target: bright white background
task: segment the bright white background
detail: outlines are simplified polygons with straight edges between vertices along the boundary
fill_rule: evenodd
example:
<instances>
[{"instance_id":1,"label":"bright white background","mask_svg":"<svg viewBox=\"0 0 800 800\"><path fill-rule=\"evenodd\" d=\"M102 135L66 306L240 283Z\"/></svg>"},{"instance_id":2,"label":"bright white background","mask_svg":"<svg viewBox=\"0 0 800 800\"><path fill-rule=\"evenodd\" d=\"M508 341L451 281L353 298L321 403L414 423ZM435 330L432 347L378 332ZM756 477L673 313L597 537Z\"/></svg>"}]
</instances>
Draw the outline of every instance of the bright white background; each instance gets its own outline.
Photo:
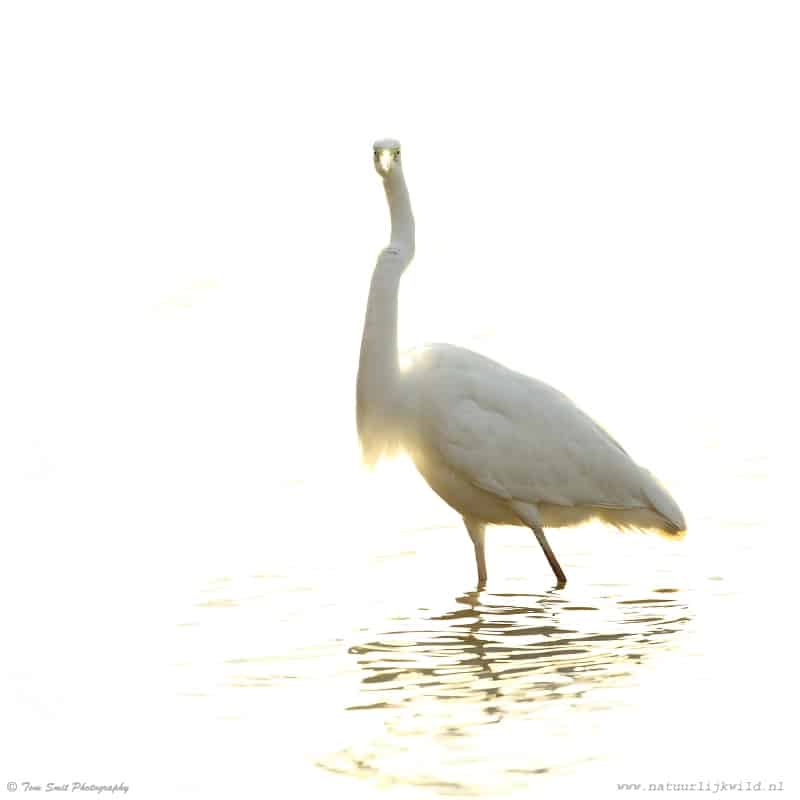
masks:
<instances>
[{"instance_id":1,"label":"bright white background","mask_svg":"<svg viewBox=\"0 0 800 800\"><path fill-rule=\"evenodd\" d=\"M402 342L441 340L473 346L560 386L644 457L657 451L667 479L688 483L685 454L697 449L696 431L669 421L723 418L743 441L761 441L774 421L794 290L786 279L798 266L798 27L793 3L469 3L7 2L0 8L0 336L2 341L0 575L6 648L0 675L15 713L16 756L27 764L106 764L113 773L129 775L130 757L108 742L117 703L129 746L157 689L136 691L136 680L171 646L162 590L200 558L228 559L223 529L237 525L262 543L288 515L306 518L309 539L345 524L330 504L343 470L355 470L354 383L363 310L372 263L387 234L386 211L369 146L378 136L400 138L417 222L417 258L402 287ZM271 495L301 480L321 488L318 505L275 511ZM76 723L85 704L104 707L103 724ZM66 730L99 748L93 757L64 743ZM709 478L708 494L720 505L731 499Z\"/></svg>"}]
</instances>

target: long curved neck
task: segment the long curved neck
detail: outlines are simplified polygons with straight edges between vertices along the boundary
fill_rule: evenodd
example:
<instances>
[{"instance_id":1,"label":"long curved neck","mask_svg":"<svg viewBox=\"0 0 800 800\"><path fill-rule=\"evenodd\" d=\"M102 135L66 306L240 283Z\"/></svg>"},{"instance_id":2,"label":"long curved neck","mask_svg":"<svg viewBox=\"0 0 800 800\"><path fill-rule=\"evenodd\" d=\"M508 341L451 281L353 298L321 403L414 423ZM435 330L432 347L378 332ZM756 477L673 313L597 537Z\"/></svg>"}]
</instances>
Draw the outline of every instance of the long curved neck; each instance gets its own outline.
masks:
<instances>
[{"instance_id":1,"label":"long curved neck","mask_svg":"<svg viewBox=\"0 0 800 800\"><path fill-rule=\"evenodd\" d=\"M392 449L392 430L397 408L397 387L399 376L399 361L397 337L398 297L400 278L413 257L415 248L414 221L407 189L399 162L383 180L391 218L391 238L388 247L381 251L372 277L362 339L357 386L357 423L364 456L368 463L374 463L383 452Z\"/></svg>"}]
</instances>

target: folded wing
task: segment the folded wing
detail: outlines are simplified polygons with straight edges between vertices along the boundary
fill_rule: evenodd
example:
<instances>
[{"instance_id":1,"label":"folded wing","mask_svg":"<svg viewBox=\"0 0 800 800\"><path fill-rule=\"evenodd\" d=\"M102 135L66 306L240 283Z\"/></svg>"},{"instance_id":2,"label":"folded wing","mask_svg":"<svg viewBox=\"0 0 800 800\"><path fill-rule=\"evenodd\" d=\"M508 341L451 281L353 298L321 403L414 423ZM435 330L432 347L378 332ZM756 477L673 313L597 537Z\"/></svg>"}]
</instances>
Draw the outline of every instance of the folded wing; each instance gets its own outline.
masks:
<instances>
[{"instance_id":1,"label":"folded wing","mask_svg":"<svg viewBox=\"0 0 800 800\"><path fill-rule=\"evenodd\" d=\"M457 347L437 345L422 349L418 363L425 379L418 382L417 425L429 446L436 449L440 458L471 483L501 498L535 504L616 509L651 508L677 528L684 528L683 518L676 504L650 473L638 466L609 434L562 393L544 383L508 369L490 359Z\"/></svg>"}]
</instances>

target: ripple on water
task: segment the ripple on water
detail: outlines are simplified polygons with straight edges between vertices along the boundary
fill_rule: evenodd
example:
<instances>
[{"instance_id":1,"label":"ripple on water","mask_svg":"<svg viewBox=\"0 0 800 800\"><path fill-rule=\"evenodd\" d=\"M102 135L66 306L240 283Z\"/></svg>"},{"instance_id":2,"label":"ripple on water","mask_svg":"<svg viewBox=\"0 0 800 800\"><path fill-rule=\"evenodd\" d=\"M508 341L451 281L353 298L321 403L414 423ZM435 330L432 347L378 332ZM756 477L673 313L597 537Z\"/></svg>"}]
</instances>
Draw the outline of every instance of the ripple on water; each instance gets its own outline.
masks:
<instances>
[{"instance_id":1,"label":"ripple on water","mask_svg":"<svg viewBox=\"0 0 800 800\"><path fill-rule=\"evenodd\" d=\"M321 768L379 786L425 787L437 793L463 796L523 792L537 776L577 773L590 761L601 762L617 752L607 724L637 703L643 669L680 648L685 628L693 616L689 606L692 590L637 585L576 583L576 588L535 594L508 592L468 593L453 599L439 594L415 608L405 595L395 597L388 591L367 607L358 596L321 584L314 595L290 590L310 584L307 572L301 582L290 575L264 577L262 573L247 579L213 581L181 626L185 652L181 653L181 695L198 710L186 713L209 714L241 726L268 719L285 733L297 724L303 729L293 746Z\"/></svg>"},{"instance_id":2,"label":"ripple on water","mask_svg":"<svg viewBox=\"0 0 800 800\"><path fill-rule=\"evenodd\" d=\"M541 594L466 594L456 599L454 607L439 614L425 610L401 624L392 619L392 627L350 645L349 652L360 668L360 699L346 707L349 713L379 715L378 733L318 760L320 767L374 781L383 785L402 784L435 787L442 793L467 795L488 791L507 791L524 786L531 775L562 771L602 755L597 745L585 752L571 745L575 713L564 713L566 703L576 712L618 709L642 662L671 647L670 641L691 618L684 597L675 589L655 589L632 597L604 594L592 597L589 603L570 603L553 592ZM603 713L578 715L589 734L598 725Z\"/></svg>"}]
</instances>

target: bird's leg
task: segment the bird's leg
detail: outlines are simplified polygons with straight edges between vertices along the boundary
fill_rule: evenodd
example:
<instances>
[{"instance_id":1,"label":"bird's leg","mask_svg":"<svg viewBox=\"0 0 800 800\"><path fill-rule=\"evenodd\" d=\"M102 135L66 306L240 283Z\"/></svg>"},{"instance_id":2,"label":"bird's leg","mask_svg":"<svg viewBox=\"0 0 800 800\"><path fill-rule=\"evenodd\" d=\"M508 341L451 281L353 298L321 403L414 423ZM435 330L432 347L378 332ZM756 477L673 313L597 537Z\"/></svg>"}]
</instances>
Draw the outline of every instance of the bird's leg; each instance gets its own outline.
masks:
<instances>
[{"instance_id":1,"label":"bird's leg","mask_svg":"<svg viewBox=\"0 0 800 800\"><path fill-rule=\"evenodd\" d=\"M464 517L464 522L474 546L478 577L478 590L483 589L486 584L487 577L484 541L485 543L485 524L470 518Z\"/></svg>"},{"instance_id":2,"label":"bird's leg","mask_svg":"<svg viewBox=\"0 0 800 800\"><path fill-rule=\"evenodd\" d=\"M562 588L566 583L566 577L547 541L541 525L541 516L536 506L526 503L511 501L511 508L522 523L533 531L557 579L557 588Z\"/></svg>"},{"instance_id":3,"label":"bird's leg","mask_svg":"<svg viewBox=\"0 0 800 800\"><path fill-rule=\"evenodd\" d=\"M562 588L566 583L566 577L551 548L550 547L543 530L539 525L532 524L531 527L546 556L549 563L557 579L557 587Z\"/></svg>"}]
</instances>

